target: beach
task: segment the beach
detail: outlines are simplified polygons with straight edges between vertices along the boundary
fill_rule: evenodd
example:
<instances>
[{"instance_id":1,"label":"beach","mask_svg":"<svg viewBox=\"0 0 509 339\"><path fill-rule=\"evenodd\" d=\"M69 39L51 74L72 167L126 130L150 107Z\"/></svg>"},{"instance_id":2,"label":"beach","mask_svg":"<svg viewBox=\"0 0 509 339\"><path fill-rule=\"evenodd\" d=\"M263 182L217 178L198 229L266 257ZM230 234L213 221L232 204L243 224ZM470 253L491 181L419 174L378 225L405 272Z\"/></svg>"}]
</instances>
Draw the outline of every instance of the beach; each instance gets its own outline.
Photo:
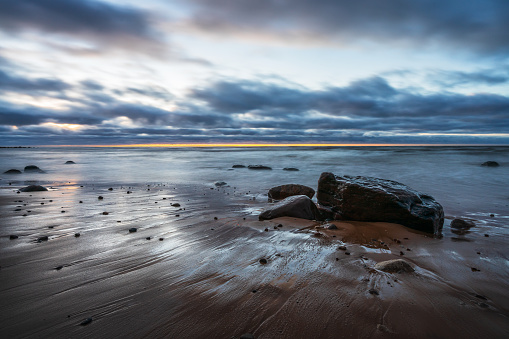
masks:
<instances>
[{"instance_id":1,"label":"beach","mask_svg":"<svg viewBox=\"0 0 509 339\"><path fill-rule=\"evenodd\" d=\"M142 173L106 173L98 179L87 175L86 158L68 152L40 162L49 173L19 179L2 176L0 195L0 292L3 335L10 338L121 338L239 338L247 332L258 338L502 338L509 336L509 255L507 251L508 236L502 200L491 200L493 216L483 210L466 209L467 201L451 197L460 207L452 207L451 201L439 200L445 207L445 222L442 235L437 237L396 224L342 220L316 221L286 217L263 221L258 220L259 212L269 206L266 187L259 184L264 179L269 186L285 179L296 182L299 175L307 178L305 163L296 162L301 172L287 174L275 167L270 174L231 168L235 163L232 159L213 165L211 177L226 180L226 185L218 187L197 169L197 180L177 180L169 174L166 182ZM409 262L415 272L389 273L375 269L375 265L382 261L401 258ZM457 216L469 217L477 226L461 234L452 232L449 222ZM17 193L20 187L30 183L44 184L50 191ZM12 168L28 161L23 155L12 160ZM237 152L233 158L243 163L261 161L253 158L242 159ZM63 166L64 160L76 160L76 165ZM150 167L148 161L135 166ZM174 157L164 164L179 162ZM338 229L326 229L332 222ZM190 162L192 169L200 166ZM247 183L235 181L236 176Z\"/></svg>"}]
</instances>

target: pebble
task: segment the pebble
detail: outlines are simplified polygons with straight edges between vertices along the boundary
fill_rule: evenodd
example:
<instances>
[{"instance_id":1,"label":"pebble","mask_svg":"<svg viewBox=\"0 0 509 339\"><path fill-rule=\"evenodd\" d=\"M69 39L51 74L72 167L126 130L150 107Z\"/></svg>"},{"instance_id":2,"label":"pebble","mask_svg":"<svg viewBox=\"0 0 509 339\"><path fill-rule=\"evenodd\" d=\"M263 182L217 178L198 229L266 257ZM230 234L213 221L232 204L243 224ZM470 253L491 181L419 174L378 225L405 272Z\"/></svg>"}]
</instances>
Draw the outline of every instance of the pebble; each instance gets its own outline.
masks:
<instances>
[{"instance_id":1,"label":"pebble","mask_svg":"<svg viewBox=\"0 0 509 339\"><path fill-rule=\"evenodd\" d=\"M109 212L102 212L102 215L109 215Z\"/></svg>"},{"instance_id":2,"label":"pebble","mask_svg":"<svg viewBox=\"0 0 509 339\"><path fill-rule=\"evenodd\" d=\"M110 187L110 188L107 189L110 191L112 191L114 189Z\"/></svg>"},{"instance_id":3,"label":"pebble","mask_svg":"<svg viewBox=\"0 0 509 339\"><path fill-rule=\"evenodd\" d=\"M267 260L264 258L262 258L259 260L260 264L264 265L267 264Z\"/></svg>"},{"instance_id":4,"label":"pebble","mask_svg":"<svg viewBox=\"0 0 509 339\"><path fill-rule=\"evenodd\" d=\"M103 200L104 198L102 196L98 196L98 200Z\"/></svg>"},{"instance_id":5,"label":"pebble","mask_svg":"<svg viewBox=\"0 0 509 339\"><path fill-rule=\"evenodd\" d=\"M80 237L80 233L75 233L74 237L75 236L76 237Z\"/></svg>"},{"instance_id":6,"label":"pebble","mask_svg":"<svg viewBox=\"0 0 509 339\"><path fill-rule=\"evenodd\" d=\"M83 201L79 201L79 203L83 203Z\"/></svg>"},{"instance_id":7,"label":"pebble","mask_svg":"<svg viewBox=\"0 0 509 339\"><path fill-rule=\"evenodd\" d=\"M171 205L171 206L175 207L179 207L182 206L178 203L174 203L172 204Z\"/></svg>"},{"instance_id":8,"label":"pebble","mask_svg":"<svg viewBox=\"0 0 509 339\"><path fill-rule=\"evenodd\" d=\"M49 239L49 237L47 236L41 236L43 237L39 237L37 241L40 242L44 241L48 241Z\"/></svg>"},{"instance_id":9,"label":"pebble","mask_svg":"<svg viewBox=\"0 0 509 339\"><path fill-rule=\"evenodd\" d=\"M163 238L159 238L159 241L163 241L165 239Z\"/></svg>"},{"instance_id":10,"label":"pebble","mask_svg":"<svg viewBox=\"0 0 509 339\"><path fill-rule=\"evenodd\" d=\"M267 228L265 228L264 231L267 232L270 230Z\"/></svg>"},{"instance_id":11,"label":"pebble","mask_svg":"<svg viewBox=\"0 0 509 339\"><path fill-rule=\"evenodd\" d=\"M151 240L151 237L146 237L146 240Z\"/></svg>"},{"instance_id":12,"label":"pebble","mask_svg":"<svg viewBox=\"0 0 509 339\"><path fill-rule=\"evenodd\" d=\"M129 229L129 233L132 233L137 232L137 228L133 228L135 227Z\"/></svg>"}]
</instances>

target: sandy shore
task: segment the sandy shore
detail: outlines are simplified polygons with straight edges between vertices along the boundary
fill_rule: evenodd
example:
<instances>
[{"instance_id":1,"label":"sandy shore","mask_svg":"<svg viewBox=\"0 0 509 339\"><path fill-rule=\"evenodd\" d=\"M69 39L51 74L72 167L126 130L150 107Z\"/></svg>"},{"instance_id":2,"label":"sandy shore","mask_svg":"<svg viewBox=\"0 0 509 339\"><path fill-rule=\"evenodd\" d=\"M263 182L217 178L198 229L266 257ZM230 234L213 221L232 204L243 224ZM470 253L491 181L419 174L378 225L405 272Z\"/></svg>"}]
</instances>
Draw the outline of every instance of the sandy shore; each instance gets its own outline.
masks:
<instances>
[{"instance_id":1,"label":"sandy shore","mask_svg":"<svg viewBox=\"0 0 509 339\"><path fill-rule=\"evenodd\" d=\"M256 338L507 338L509 334L509 268L508 238L480 226L463 235L452 234L446 224L443 238L439 239L393 224L384 223L334 222L338 230L325 230L320 223L289 218L259 222L256 213L265 203L231 187L218 189L202 186L168 186L116 187L80 186L72 183L51 191L16 194L11 188L0 191L0 306L2 336L10 338L238 338L245 333L253 333ZM415 273L399 274L386 273L373 269L376 262L403 257L415 267ZM91 317L92 322L84 326L79 324ZM49 236L47 241L36 241L42 236ZM129 228L138 228L131 234Z\"/></svg>"}]
</instances>

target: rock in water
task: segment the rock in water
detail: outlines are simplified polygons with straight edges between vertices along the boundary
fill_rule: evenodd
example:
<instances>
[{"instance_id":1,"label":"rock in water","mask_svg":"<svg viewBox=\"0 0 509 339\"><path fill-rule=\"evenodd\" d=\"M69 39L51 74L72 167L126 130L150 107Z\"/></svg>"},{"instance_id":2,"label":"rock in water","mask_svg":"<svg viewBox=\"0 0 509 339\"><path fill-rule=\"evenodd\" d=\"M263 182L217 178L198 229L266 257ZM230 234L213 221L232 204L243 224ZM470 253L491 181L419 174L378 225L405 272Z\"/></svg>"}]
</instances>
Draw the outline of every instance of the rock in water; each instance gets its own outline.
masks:
<instances>
[{"instance_id":1,"label":"rock in water","mask_svg":"<svg viewBox=\"0 0 509 339\"><path fill-rule=\"evenodd\" d=\"M43 191L48 191L48 189L42 186L38 185L29 185L29 186L22 188L18 191L25 192Z\"/></svg>"},{"instance_id":2,"label":"rock in water","mask_svg":"<svg viewBox=\"0 0 509 339\"><path fill-rule=\"evenodd\" d=\"M304 195L298 195L289 197L283 200L264 210L259 216L259 220L267 220L285 216L289 217L293 217L311 220L316 220L319 216L319 212L316 206L313 202L308 196Z\"/></svg>"},{"instance_id":3,"label":"rock in water","mask_svg":"<svg viewBox=\"0 0 509 339\"><path fill-rule=\"evenodd\" d=\"M287 168L283 168L283 170L288 171L299 171L299 169L297 168L289 167L285 167Z\"/></svg>"},{"instance_id":4,"label":"rock in water","mask_svg":"<svg viewBox=\"0 0 509 339\"><path fill-rule=\"evenodd\" d=\"M395 260L391 260L380 262L375 265L375 269L390 273L404 273L413 272L414 270L412 266L409 263L402 259L393 259Z\"/></svg>"},{"instance_id":5,"label":"rock in water","mask_svg":"<svg viewBox=\"0 0 509 339\"><path fill-rule=\"evenodd\" d=\"M268 198L275 200L281 200L286 198L290 196L301 195L305 195L312 199L315 193L314 189L310 187L302 185L296 184L286 184L288 185L283 185L271 188L268 193Z\"/></svg>"},{"instance_id":6,"label":"rock in water","mask_svg":"<svg viewBox=\"0 0 509 339\"><path fill-rule=\"evenodd\" d=\"M233 168L244 168L247 166L239 164L236 164L231 167Z\"/></svg>"},{"instance_id":7,"label":"rock in water","mask_svg":"<svg viewBox=\"0 0 509 339\"><path fill-rule=\"evenodd\" d=\"M249 164L248 169L257 170L272 170L272 168L267 166L261 165L250 165Z\"/></svg>"},{"instance_id":8,"label":"rock in water","mask_svg":"<svg viewBox=\"0 0 509 339\"><path fill-rule=\"evenodd\" d=\"M418 192L403 184L394 181L370 177L356 176L337 176L328 172L323 172L319 178L317 198L319 204L327 207L340 214L343 219L362 221L380 221L396 223L418 230L434 234L438 234L443 227L444 219L443 207L431 196Z\"/></svg>"},{"instance_id":9,"label":"rock in water","mask_svg":"<svg viewBox=\"0 0 509 339\"><path fill-rule=\"evenodd\" d=\"M6 171L5 170L4 174L20 174L23 173L19 170L15 169L11 169Z\"/></svg>"},{"instance_id":10,"label":"rock in water","mask_svg":"<svg viewBox=\"0 0 509 339\"><path fill-rule=\"evenodd\" d=\"M69 161L71 160L67 161L66 160L65 164L75 164L75 162L73 161Z\"/></svg>"},{"instance_id":11,"label":"rock in water","mask_svg":"<svg viewBox=\"0 0 509 339\"><path fill-rule=\"evenodd\" d=\"M455 218L450 224L451 228L458 229L469 229L473 227L475 227L475 223L471 221L462 219Z\"/></svg>"},{"instance_id":12,"label":"rock in water","mask_svg":"<svg viewBox=\"0 0 509 339\"><path fill-rule=\"evenodd\" d=\"M495 161L487 161L483 163L482 162L481 166L492 167L498 167L499 165L499 163Z\"/></svg>"},{"instance_id":13,"label":"rock in water","mask_svg":"<svg viewBox=\"0 0 509 339\"><path fill-rule=\"evenodd\" d=\"M38 167L38 166L33 165L29 165L24 168L24 172L32 172L43 173L45 172Z\"/></svg>"},{"instance_id":14,"label":"rock in water","mask_svg":"<svg viewBox=\"0 0 509 339\"><path fill-rule=\"evenodd\" d=\"M213 184L217 187L227 186L226 185L228 184L225 182L220 181L222 182L216 182Z\"/></svg>"}]
</instances>

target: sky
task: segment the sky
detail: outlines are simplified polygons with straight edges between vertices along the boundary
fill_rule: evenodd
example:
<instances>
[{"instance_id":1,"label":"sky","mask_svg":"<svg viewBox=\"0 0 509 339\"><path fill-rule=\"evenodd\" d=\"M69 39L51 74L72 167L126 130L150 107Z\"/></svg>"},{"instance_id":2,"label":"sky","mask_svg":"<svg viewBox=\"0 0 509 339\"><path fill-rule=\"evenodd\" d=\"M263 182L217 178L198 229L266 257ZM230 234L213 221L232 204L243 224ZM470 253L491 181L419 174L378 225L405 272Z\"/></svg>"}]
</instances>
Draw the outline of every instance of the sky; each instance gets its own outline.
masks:
<instances>
[{"instance_id":1,"label":"sky","mask_svg":"<svg viewBox=\"0 0 509 339\"><path fill-rule=\"evenodd\" d=\"M37 145L95 145L213 143L462 144L509 144L509 0L193 0L0 0L0 146Z\"/></svg>"}]
</instances>

